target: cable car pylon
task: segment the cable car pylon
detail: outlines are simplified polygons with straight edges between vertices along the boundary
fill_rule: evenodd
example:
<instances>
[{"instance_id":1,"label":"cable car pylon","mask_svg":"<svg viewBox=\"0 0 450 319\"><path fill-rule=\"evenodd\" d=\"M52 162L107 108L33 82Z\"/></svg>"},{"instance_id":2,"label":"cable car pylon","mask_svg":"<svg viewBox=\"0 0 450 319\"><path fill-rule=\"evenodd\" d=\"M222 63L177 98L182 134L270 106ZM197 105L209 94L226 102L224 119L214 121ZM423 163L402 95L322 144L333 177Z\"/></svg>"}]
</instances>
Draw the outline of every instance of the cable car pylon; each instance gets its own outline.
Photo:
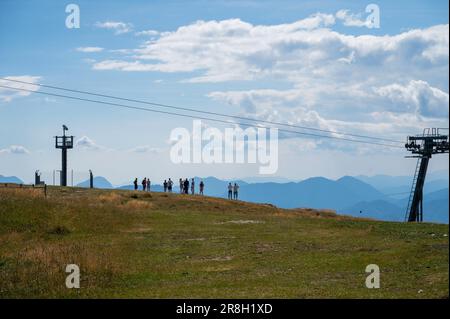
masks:
<instances>
[{"instance_id":1,"label":"cable car pylon","mask_svg":"<svg viewBox=\"0 0 450 319\"><path fill-rule=\"evenodd\" d=\"M408 136L405 148L413 154L413 156L407 156L410 158L418 158L418 160L415 171L409 199L405 216L405 220L409 222L423 222L423 190L429 161L434 154L449 153L449 139L448 135L441 134L439 128L425 128L422 135Z\"/></svg>"}]
</instances>

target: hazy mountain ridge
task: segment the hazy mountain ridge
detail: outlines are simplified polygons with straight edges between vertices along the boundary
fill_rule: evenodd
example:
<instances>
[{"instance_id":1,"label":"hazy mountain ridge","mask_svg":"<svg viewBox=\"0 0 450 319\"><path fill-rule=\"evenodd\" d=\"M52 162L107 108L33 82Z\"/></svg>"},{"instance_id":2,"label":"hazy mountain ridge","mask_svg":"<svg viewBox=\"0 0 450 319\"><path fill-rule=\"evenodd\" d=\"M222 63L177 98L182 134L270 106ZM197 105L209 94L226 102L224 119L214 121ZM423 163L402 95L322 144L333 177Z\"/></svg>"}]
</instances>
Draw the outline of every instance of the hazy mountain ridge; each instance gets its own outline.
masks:
<instances>
[{"instance_id":1,"label":"hazy mountain ridge","mask_svg":"<svg viewBox=\"0 0 450 319\"><path fill-rule=\"evenodd\" d=\"M23 184L24 182L22 180L15 176L6 176L0 175L0 183L10 183Z\"/></svg>"},{"instance_id":2,"label":"hazy mountain ridge","mask_svg":"<svg viewBox=\"0 0 450 319\"><path fill-rule=\"evenodd\" d=\"M94 187L99 188L110 189L114 188L112 184L104 177L100 176L95 176L93 179L93 183ZM76 187L89 187L90 185L90 181L88 180L86 180L82 182L77 184Z\"/></svg>"}]
</instances>

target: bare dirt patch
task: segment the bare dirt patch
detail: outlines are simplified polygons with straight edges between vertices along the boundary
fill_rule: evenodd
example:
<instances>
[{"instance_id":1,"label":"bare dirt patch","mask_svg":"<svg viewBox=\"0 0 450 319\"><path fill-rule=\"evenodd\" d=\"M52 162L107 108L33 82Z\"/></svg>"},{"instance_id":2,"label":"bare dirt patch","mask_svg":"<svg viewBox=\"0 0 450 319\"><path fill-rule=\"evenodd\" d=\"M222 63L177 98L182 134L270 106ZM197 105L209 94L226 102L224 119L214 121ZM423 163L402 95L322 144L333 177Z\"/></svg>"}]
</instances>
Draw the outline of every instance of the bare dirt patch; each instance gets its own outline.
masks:
<instances>
[{"instance_id":1,"label":"bare dirt patch","mask_svg":"<svg viewBox=\"0 0 450 319\"><path fill-rule=\"evenodd\" d=\"M216 223L217 224L261 224L265 223L264 221L254 220L230 220L232 221L228 221Z\"/></svg>"}]
</instances>

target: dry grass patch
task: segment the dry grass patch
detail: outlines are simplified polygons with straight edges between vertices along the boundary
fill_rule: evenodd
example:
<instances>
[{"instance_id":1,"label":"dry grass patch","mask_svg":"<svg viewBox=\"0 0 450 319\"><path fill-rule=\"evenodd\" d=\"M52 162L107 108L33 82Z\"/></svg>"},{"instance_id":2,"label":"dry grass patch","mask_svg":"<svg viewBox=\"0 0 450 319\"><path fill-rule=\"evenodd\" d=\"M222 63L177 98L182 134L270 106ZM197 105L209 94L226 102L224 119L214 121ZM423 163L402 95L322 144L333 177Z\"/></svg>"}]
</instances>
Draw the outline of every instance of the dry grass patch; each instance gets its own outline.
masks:
<instances>
[{"instance_id":1,"label":"dry grass patch","mask_svg":"<svg viewBox=\"0 0 450 319\"><path fill-rule=\"evenodd\" d=\"M9 188L0 188L0 199L3 198L11 197L18 198L31 198L29 199L36 198L43 198L45 197L44 190L40 188L25 187L21 188L16 187L13 187Z\"/></svg>"},{"instance_id":2,"label":"dry grass patch","mask_svg":"<svg viewBox=\"0 0 450 319\"><path fill-rule=\"evenodd\" d=\"M79 243L59 243L41 242L26 247L22 250L8 256L3 256L0 260L2 264L0 268L0 282L2 282L0 289L0 296L21 297L33 298L51 294L60 295L71 294L70 290L66 288L65 283L66 276L69 275L65 271L67 265L72 264L79 265L81 274L80 278L83 289L87 294L89 289L101 287L107 288L114 277L121 272L123 267L113 260L113 252L109 249L95 249L92 244L88 245Z\"/></svg>"},{"instance_id":3,"label":"dry grass patch","mask_svg":"<svg viewBox=\"0 0 450 319\"><path fill-rule=\"evenodd\" d=\"M128 210L142 210L149 209L153 207L153 203L152 203L145 201L133 199L134 200L130 200L120 206L120 208Z\"/></svg>"}]
</instances>

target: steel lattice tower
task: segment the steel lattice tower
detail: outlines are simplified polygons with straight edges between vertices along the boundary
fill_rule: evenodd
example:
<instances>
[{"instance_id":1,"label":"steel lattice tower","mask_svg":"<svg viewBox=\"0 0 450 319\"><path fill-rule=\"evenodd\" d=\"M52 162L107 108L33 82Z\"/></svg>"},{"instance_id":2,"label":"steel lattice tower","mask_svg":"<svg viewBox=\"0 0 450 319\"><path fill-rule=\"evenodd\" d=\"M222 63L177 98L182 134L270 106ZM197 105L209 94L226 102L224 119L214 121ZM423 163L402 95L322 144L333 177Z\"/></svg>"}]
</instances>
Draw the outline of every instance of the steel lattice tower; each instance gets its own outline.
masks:
<instances>
[{"instance_id":1,"label":"steel lattice tower","mask_svg":"<svg viewBox=\"0 0 450 319\"><path fill-rule=\"evenodd\" d=\"M429 161L433 154L449 153L449 140L448 135L441 134L439 128L428 128L423 130L423 135L409 136L404 147L414 155L409 158L418 158L410 195L405 218L410 222L423 222L423 190Z\"/></svg>"}]
</instances>

